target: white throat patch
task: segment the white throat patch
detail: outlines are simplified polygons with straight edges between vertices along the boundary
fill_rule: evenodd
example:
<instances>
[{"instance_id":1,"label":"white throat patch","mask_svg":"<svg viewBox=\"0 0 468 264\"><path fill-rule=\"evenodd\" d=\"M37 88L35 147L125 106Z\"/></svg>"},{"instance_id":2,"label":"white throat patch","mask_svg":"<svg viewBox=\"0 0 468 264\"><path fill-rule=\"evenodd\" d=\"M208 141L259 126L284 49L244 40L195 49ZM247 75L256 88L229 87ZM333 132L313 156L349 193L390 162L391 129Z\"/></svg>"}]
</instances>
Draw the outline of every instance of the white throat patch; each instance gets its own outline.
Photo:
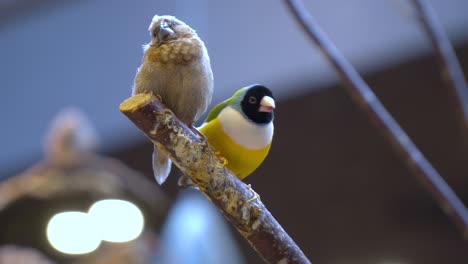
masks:
<instances>
[{"instance_id":1,"label":"white throat patch","mask_svg":"<svg viewBox=\"0 0 468 264\"><path fill-rule=\"evenodd\" d=\"M225 132L227 134L237 143L247 148L252 150L261 149L267 146L271 142L273 135L274 130L273 121L265 125L260 125L253 122L249 120L231 106L227 106L219 113L218 117Z\"/></svg>"}]
</instances>

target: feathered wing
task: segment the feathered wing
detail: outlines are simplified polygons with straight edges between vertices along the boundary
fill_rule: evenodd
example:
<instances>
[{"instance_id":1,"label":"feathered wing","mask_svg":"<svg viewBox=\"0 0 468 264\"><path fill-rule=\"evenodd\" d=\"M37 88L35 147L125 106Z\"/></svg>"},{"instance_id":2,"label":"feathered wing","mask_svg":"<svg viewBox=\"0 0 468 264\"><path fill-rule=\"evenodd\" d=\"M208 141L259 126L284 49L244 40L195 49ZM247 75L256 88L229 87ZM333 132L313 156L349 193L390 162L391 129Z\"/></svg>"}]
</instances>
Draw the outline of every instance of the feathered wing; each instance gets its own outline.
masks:
<instances>
[{"instance_id":1,"label":"feathered wing","mask_svg":"<svg viewBox=\"0 0 468 264\"><path fill-rule=\"evenodd\" d=\"M161 185L163 184L169 175L169 174L171 170L171 166L172 162L171 161L168 157L165 152L161 150L158 146L154 145L154 149L152 159L152 163L154 176L157 182Z\"/></svg>"},{"instance_id":2,"label":"feathered wing","mask_svg":"<svg viewBox=\"0 0 468 264\"><path fill-rule=\"evenodd\" d=\"M207 123L216 118L223 109L227 106L234 103L239 100L239 103L242 98L244 94L248 89L248 87L244 87L236 91L233 96L232 96L228 99L220 103L213 108L209 113L204 123Z\"/></svg>"},{"instance_id":3,"label":"feathered wing","mask_svg":"<svg viewBox=\"0 0 468 264\"><path fill-rule=\"evenodd\" d=\"M213 108L209 113L206 118L204 122L207 123L216 118L222 110L223 109L230 103L230 99L229 99L220 103Z\"/></svg>"}]
</instances>

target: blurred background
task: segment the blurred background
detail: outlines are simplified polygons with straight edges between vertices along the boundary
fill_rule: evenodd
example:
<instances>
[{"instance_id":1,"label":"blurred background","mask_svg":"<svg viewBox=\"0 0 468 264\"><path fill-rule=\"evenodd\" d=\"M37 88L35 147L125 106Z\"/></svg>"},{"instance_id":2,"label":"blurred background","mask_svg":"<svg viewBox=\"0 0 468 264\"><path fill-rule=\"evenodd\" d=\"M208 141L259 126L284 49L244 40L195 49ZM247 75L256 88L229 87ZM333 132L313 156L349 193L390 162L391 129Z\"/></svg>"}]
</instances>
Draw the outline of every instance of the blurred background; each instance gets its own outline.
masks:
<instances>
[{"instance_id":1,"label":"blurred background","mask_svg":"<svg viewBox=\"0 0 468 264\"><path fill-rule=\"evenodd\" d=\"M276 132L270 155L259 169L247 179L273 214L313 263L373 263L377 264L468 263L468 250L466 242L435 202L419 184L382 135L347 96L336 75L320 53L299 29L281 1L187 1L100 1L16 0L0 2L0 74L2 89L0 144L0 256L28 255L59 263L109 263L109 252L127 252L128 261L117 255L125 263L219 263L219 259L207 259L216 252L235 263L261 263L260 258L205 199L193 191L180 192L174 176L160 188L152 178L151 163L152 144L118 110L118 105L130 95L132 81L142 57L142 45L149 42L148 26L154 14L172 14L191 25L205 42L209 52L215 78L214 106L241 87L253 83L261 83L272 89L278 101L275 120ZM360 0L305 1L311 12L338 47L360 72L386 106L430 161L464 201L468 203L468 144L430 46L406 0ZM75 255L61 253L50 244L45 229L55 213L70 211L92 216L91 208L98 200L128 200L140 210L145 223L128 242L95 242L97 251ZM463 0L430 0L456 49L462 67L468 70L468 2ZM191 241L197 246L182 248L168 245L190 245L185 228L198 231ZM67 107L75 107L75 115L62 114ZM213 223L217 224L191 226L186 223ZM124 216L116 215L106 221L111 222ZM176 261L167 256L187 256ZM195 214L189 208L201 208ZM188 215L202 217L193 220ZM180 173L174 168L173 176Z\"/></svg>"}]
</instances>

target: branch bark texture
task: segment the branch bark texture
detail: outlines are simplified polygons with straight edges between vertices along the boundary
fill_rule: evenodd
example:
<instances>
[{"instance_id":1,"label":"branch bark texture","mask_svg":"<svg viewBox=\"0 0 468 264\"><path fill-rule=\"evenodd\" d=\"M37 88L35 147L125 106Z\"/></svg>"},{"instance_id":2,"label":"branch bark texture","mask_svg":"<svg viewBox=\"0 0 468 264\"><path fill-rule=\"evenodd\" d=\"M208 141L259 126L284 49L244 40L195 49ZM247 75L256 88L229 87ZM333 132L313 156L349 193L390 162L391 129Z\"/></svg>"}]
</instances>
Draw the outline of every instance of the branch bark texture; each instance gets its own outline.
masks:
<instances>
[{"instance_id":1,"label":"branch bark texture","mask_svg":"<svg viewBox=\"0 0 468 264\"><path fill-rule=\"evenodd\" d=\"M184 124L175 117L171 111L162 104L153 94L137 94L123 102L120 106L120 111L128 117L153 143L163 147L167 152L172 160L219 209L266 262L283 264L290 263L311 263L300 249L265 207L262 202L257 199L252 202L247 201L253 197L251 189L230 172L217 157L214 151L206 141L195 134Z\"/></svg>"},{"instance_id":2,"label":"branch bark texture","mask_svg":"<svg viewBox=\"0 0 468 264\"><path fill-rule=\"evenodd\" d=\"M441 176L424 156L379 100L370 88L355 69L345 58L321 29L318 24L306 10L304 4L299 0L285 0L286 4L304 31L319 48L338 73L344 84L347 91L364 112L385 135L395 149L404 159L407 165L413 170L416 177L427 190L432 195L439 205L461 230L465 238L468 239L468 211L462 202Z\"/></svg>"}]
</instances>

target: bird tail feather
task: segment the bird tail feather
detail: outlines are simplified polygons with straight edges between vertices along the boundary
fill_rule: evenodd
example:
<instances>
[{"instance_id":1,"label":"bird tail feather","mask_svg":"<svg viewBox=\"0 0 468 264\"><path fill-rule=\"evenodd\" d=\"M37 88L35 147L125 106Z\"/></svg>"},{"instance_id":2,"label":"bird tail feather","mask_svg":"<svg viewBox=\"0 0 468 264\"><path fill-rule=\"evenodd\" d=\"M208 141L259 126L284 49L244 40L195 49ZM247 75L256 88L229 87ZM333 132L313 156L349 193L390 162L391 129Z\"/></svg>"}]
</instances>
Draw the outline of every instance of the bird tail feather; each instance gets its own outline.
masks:
<instances>
[{"instance_id":1,"label":"bird tail feather","mask_svg":"<svg viewBox=\"0 0 468 264\"><path fill-rule=\"evenodd\" d=\"M152 159L152 164L153 168L154 176L157 182L161 185L163 184L169 175L169 174L171 170L171 161L163 150L161 150L158 146L154 145L154 149Z\"/></svg>"}]
</instances>

